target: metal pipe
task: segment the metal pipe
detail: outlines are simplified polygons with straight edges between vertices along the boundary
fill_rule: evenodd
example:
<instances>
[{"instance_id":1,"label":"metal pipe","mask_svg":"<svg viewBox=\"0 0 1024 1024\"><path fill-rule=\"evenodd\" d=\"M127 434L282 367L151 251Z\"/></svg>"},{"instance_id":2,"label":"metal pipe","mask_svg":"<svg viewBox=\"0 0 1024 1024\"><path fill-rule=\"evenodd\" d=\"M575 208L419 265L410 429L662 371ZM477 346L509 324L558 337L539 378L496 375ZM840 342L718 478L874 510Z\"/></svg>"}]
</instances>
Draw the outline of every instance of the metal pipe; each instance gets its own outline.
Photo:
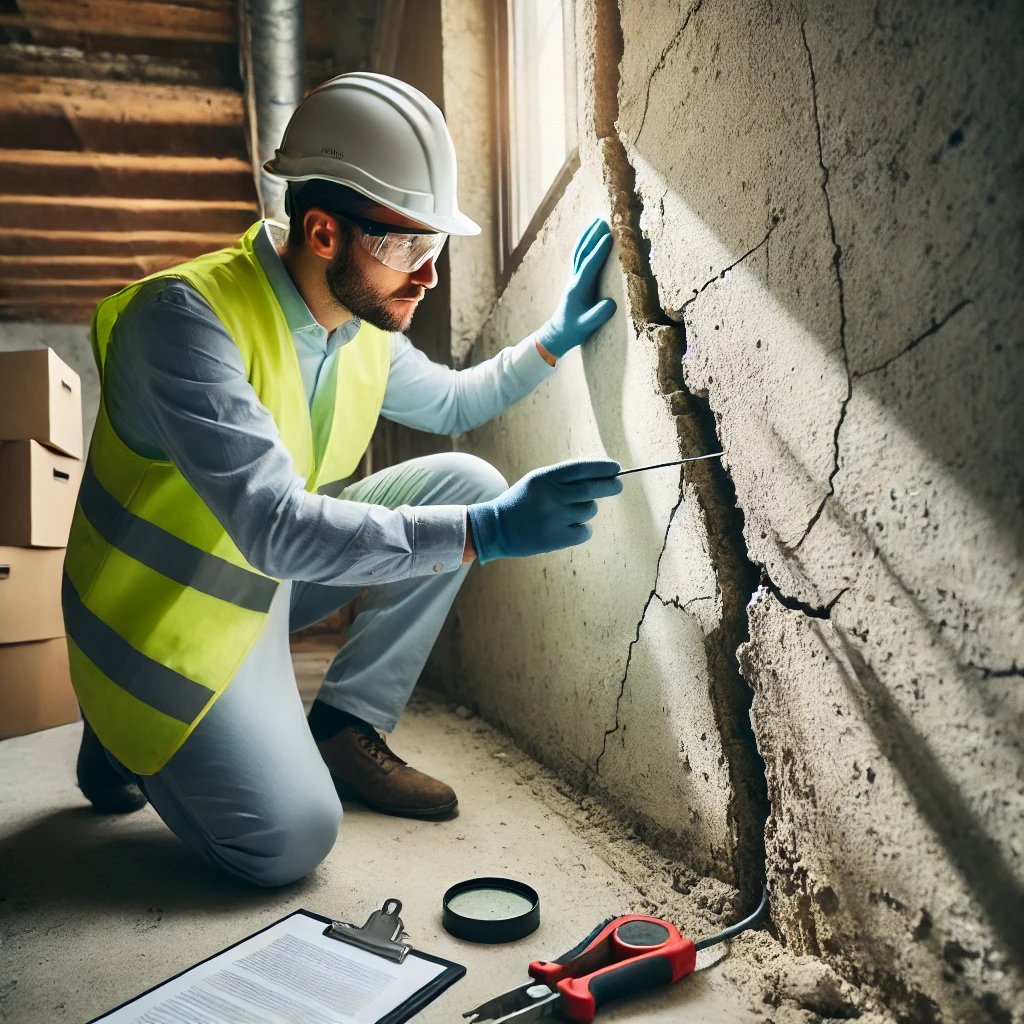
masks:
<instances>
[{"instance_id":1,"label":"metal pipe","mask_svg":"<svg viewBox=\"0 0 1024 1024\"><path fill-rule=\"evenodd\" d=\"M272 158L280 144L290 116L305 94L305 28L303 0L243 0L248 32L248 59L243 56L250 113L255 121L253 164L263 216L279 220L285 220L284 201L286 184L262 171L262 164Z\"/></svg>"}]
</instances>

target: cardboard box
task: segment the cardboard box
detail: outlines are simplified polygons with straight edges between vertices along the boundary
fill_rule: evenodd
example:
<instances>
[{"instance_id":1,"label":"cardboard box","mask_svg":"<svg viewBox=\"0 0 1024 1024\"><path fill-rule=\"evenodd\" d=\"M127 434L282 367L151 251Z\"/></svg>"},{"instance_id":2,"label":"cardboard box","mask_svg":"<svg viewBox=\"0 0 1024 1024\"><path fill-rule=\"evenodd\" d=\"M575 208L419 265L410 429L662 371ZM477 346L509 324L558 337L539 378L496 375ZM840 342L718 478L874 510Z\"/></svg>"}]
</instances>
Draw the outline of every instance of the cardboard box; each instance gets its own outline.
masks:
<instances>
[{"instance_id":1,"label":"cardboard box","mask_svg":"<svg viewBox=\"0 0 1024 1024\"><path fill-rule=\"evenodd\" d=\"M65 632L61 603L61 586L64 555L64 549L9 547L0 547L0 644L9 644L63 637Z\"/></svg>"},{"instance_id":2,"label":"cardboard box","mask_svg":"<svg viewBox=\"0 0 1024 1024\"><path fill-rule=\"evenodd\" d=\"M71 683L66 639L61 637L42 641L0 645L0 740L22 735L77 721L80 716L78 703Z\"/></svg>"},{"instance_id":3,"label":"cardboard box","mask_svg":"<svg viewBox=\"0 0 1024 1024\"><path fill-rule=\"evenodd\" d=\"M0 353L0 441L36 440L79 460L83 457L84 447L80 377L49 348L43 349Z\"/></svg>"},{"instance_id":4,"label":"cardboard box","mask_svg":"<svg viewBox=\"0 0 1024 1024\"><path fill-rule=\"evenodd\" d=\"M0 545L47 547L66 547L84 465L81 461L59 453L34 441L0 442Z\"/></svg>"}]
</instances>

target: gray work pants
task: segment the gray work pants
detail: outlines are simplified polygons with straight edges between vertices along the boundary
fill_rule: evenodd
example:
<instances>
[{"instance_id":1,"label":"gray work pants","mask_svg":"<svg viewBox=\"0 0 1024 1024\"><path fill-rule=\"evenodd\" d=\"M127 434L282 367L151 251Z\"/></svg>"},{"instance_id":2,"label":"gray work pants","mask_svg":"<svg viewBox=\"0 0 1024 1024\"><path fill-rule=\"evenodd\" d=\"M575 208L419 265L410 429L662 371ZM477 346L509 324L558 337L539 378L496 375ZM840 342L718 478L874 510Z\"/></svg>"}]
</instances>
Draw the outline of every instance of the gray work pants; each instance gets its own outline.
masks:
<instances>
[{"instance_id":1,"label":"gray work pants","mask_svg":"<svg viewBox=\"0 0 1024 1024\"><path fill-rule=\"evenodd\" d=\"M119 770L137 783L161 818L178 837L215 864L260 886L284 885L307 874L325 858L335 842L343 813L332 779L311 736L297 689L288 646L289 633L320 619L351 601L362 589L287 582L280 585L259 643L222 695L163 769L151 776L134 776L115 762ZM317 698L361 717L381 728L391 730L403 710L469 566L455 571L373 587L342 648L327 673ZM482 460L466 454L450 453L412 460L373 475L343 492L341 497L397 507L402 504L467 504L493 498L508 486L499 473Z\"/></svg>"}]
</instances>

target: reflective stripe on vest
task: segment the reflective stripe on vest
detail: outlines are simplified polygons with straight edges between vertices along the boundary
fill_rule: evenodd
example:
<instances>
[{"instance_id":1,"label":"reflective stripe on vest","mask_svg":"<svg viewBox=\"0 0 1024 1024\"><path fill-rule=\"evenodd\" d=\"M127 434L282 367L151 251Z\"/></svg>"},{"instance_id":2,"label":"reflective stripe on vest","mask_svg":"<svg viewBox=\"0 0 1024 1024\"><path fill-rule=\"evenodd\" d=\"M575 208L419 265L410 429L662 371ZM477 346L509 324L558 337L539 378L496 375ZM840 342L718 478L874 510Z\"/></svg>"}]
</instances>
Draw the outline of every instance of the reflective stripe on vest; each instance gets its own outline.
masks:
<instances>
[{"instance_id":1,"label":"reflective stripe on vest","mask_svg":"<svg viewBox=\"0 0 1024 1024\"><path fill-rule=\"evenodd\" d=\"M215 555L207 553L125 509L106 491L98 480L89 460L84 470L79 499L84 516L107 543L171 579L229 603L255 611L267 613L279 583L270 578L233 564Z\"/></svg>"},{"instance_id":2,"label":"reflective stripe on vest","mask_svg":"<svg viewBox=\"0 0 1024 1024\"><path fill-rule=\"evenodd\" d=\"M212 691L179 674L138 652L84 605L66 573L62 582L62 600L67 633L79 648L96 666L136 699L169 717L186 724L192 723L203 710L213 695Z\"/></svg>"},{"instance_id":3,"label":"reflective stripe on vest","mask_svg":"<svg viewBox=\"0 0 1024 1024\"><path fill-rule=\"evenodd\" d=\"M83 711L105 747L132 772L145 775L158 771L182 744L234 676L263 629L279 583L250 565L214 515L171 462L146 459L129 449L112 428L103 395L67 548L63 594L72 680ZM390 363L390 335L366 324L335 355L333 415L319 432L316 449L298 359L284 314L252 248L258 223L234 246L154 276L183 278L206 300L240 349L249 382L273 418L308 491L344 478L357 468L380 413ZM144 281L102 301L93 315L92 342L101 379L117 321Z\"/></svg>"}]
</instances>

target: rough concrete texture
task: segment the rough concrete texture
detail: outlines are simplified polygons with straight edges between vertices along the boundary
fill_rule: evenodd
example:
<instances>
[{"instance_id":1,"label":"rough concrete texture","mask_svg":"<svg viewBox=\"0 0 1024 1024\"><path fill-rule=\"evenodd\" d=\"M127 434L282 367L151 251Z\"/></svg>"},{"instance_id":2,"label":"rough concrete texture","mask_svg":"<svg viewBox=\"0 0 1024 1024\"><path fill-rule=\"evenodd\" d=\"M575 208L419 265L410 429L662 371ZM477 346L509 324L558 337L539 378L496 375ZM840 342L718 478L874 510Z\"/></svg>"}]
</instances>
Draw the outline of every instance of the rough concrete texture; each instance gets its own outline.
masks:
<instances>
[{"instance_id":1,"label":"rough concrete texture","mask_svg":"<svg viewBox=\"0 0 1024 1024\"><path fill-rule=\"evenodd\" d=\"M684 384L713 408L745 527L749 556L763 571L741 664L756 693L753 721L769 780L768 871L775 924L791 949L824 956L848 977L873 983L908 1021L1024 1021L1024 762L1024 571L1024 468L1022 464L1021 195L1024 149L1020 69L1024 20L1020 4L882 3L874 5L704 2L658 6L621 0L624 48L618 127L634 169L661 304L685 329Z\"/></svg>"},{"instance_id":2,"label":"rough concrete texture","mask_svg":"<svg viewBox=\"0 0 1024 1024\"><path fill-rule=\"evenodd\" d=\"M458 669L450 685L549 765L612 803L649 842L724 880L757 886L763 855L763 815L757 799L765 784L747 719L750 693L735 668L720 670L725 649L730 660L745 634L744 608L753 584L737 589L718 523L705 518L698 494L711 485L713 471L695 466L684 478L674 469L629 477L622 497L603 503L591 544L538 559L495 563L473 572L460 596L453 639ZM690 409L676 407L671 365L680 333L660 315L640 245L632 172L612 133L618 51L615 5L587 3L577 6L581 81L592 84L583 94L579 169L492 310L470 357L473 362L532 332L552 313L567 277L576 236L598 214L612 221L617 242L601 283L604 293L616 299L619 312L584 348L562 359L558 374L522 403L460 443L493 463L512 481L538 465L607 452L626 467L674 459L683 448L688 455L708 450ZM452 50L445 61L446 96L470 89L479 70ZM452 239L454 263L463 239ZM453 286L453 310L461 301Z\"/></svg>"},{"instance_id":3,"label":"rough concrete texture","mask_svg":"<svg viewBox=\"0 0 1024 1024\"><path fill-rule=\"evenodd\" d=\"M0 324L0 351L16 351L49 347L81 377L83 416L86 444L91 436L99 404L100 383L89 339L89 327L76 325L6 322Z\"/></svg>"},{"instance_id":4,"label":"rough concrete texture","mask_svg":"<svg viewBox=\"0 0 1024 1024\"><path fill-rule=\"evenodd\" d=\"M729 847L726 825L728 785L717 729L690 726L680 738L674 725L686 716L666 713L655 723L636 718L627 692L633 687L670 693L681 670L693 678L689 699L707 709L707 667L701 636L688 626L692 611L663 607L652 596L669 523L676 518L687 523L678 536L701 536L703 528L695 501L680 503L678 473L671 471L631 479L620 501L609 502L595 525L595 543L543 559L493 564L471 574L460 600L461 652L465 677L489 681L473 697L489 714L577 781L599 776L601 789L631 805L639 777L654 775L643 808L650 820L687 838L687 850L706 870ZM606 451L625 465L677 458L678 447L667 400L645 408L645 417L630 415L628 394L647 396L657 392L657 354L648 335L638 335L619 314L583 358L570 356L550 384L493 425L475 432L470 447L513 480L538 465ZM587 171L600 170L588 161L553 217L545 243L532 251L487 324L481 356L536 327L555 303L578 227L608 203L602 179L587 181ZM638 657L637 674L631 673L633 645L647 647L637 636L653 600L670 624L675 659L668 665ZM689 751L715 775L711 785L690 785L685 803L668 802L658 797L658 778L673 778ZM694 551L676 553L676 558L697 557L696 575L710 577L699 543ZM620 274L610 273L607 291L623 303ZM692 827L691 814L698 816L706 831ZM637 754L656 763L637 764Z\"/></svg>"},{"instance_id":5,"label":"rough concrete texture","mask_svg":"<svg viewBox=\"0 0 1024 1024\"><path fill-rule=\"evenodd\" d=\"M123 819L93 815L73 785L73 765L81 726L75 725L0 743L0 900L0 1020L18 1024L84 1021L299 907L358 922L391 895L404 900L403 916L414 945L468 966L467 976L415 1018L423 1024L452 1024L464 1010L525 980L529 960L561 954L609 914L632 912L664 915L695 937L719 931L749 909L730 888L659 859L598 806L558 786L551 776L478 719L423 698L414 702L392 739L397 749L418 765L454 782L461 795L461 815L440 823L402 821L348 806L337 847L310 878L282 890L266 891L238 885L191 854L148 809ZM697 973L676 986L602 1010L602 1020L673 1024L681 1019L708 1024L810 1024L826 1011L845 1018L861 1011L863 1024L891 1024L856 990L815 960L794 958L763 930L700 953ZM440 927L440 895L455 880L486 874L513 875L533 884L542 896L542 927L528 938L506 946L480 946L453 939ZM317 652L312 646L296 659L297 676L318 685Z\"/></svg>"}]
</instances>

